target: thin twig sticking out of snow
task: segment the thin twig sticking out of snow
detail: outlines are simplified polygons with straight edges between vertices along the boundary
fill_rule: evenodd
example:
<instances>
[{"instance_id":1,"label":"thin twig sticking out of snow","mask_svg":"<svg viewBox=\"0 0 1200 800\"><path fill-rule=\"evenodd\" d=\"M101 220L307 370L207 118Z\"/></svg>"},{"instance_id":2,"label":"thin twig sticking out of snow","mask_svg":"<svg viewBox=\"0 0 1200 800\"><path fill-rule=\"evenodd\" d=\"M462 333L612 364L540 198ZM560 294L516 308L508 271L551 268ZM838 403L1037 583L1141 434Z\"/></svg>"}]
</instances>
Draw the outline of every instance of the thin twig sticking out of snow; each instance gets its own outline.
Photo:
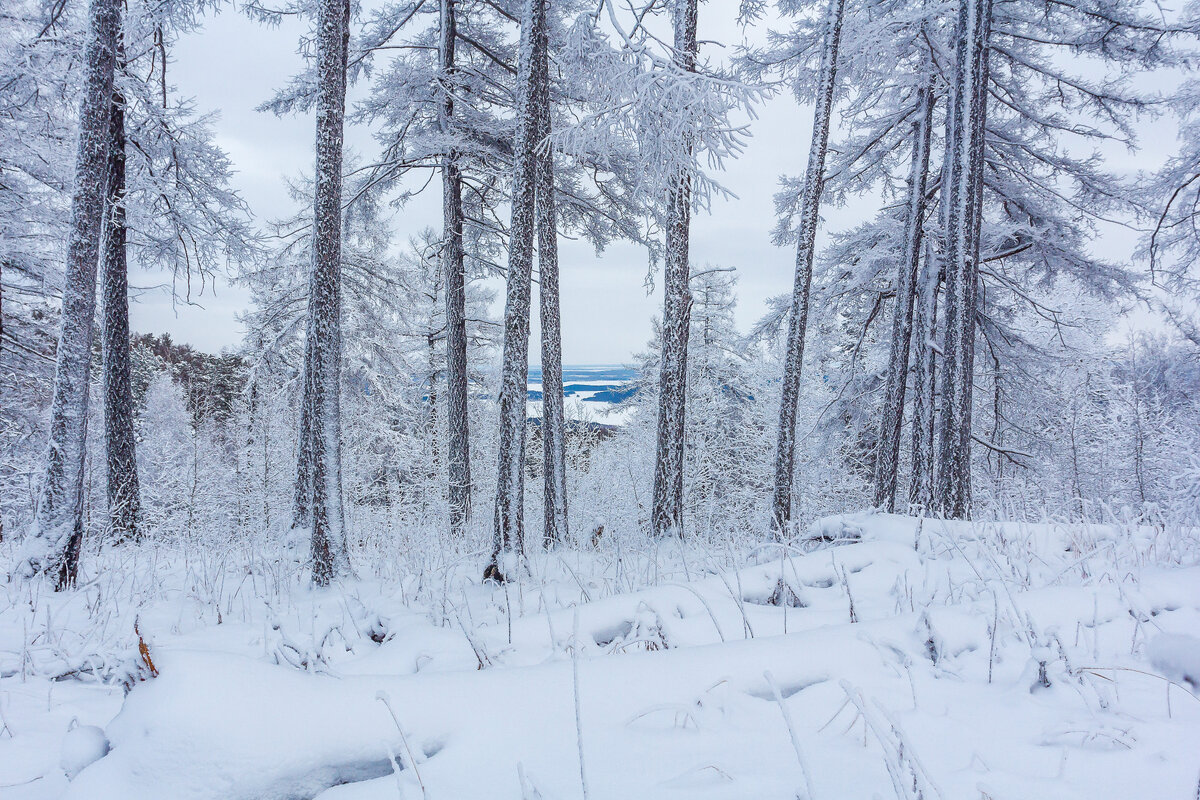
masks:
<instances>
[{"instance_id":1,"label":"thin twig sticking out of snow","mask_svg":"<svg viewBox=\"0 0 1200 800\"><path fill-rule=\"evenodd\" d=\"M390 701L388 694L385 691L381 690L376 693L376 699L383 703L389 712L398 731L405 749L408 755L408 761L420 786L423 799L427 796L426 790L417 765L417 760L410 746L407 738Z\"/></svg>"},{"instance_id":2,"label":"thin twig sticking out of snow","mask_svg":"<svg viewBox=\"0 0 1200 800\"><path fill-rule=\"evenodd\" d=\"M840 680L840 686L850 702L854 705L864 722L864 742L868 729L880 744L886 766L898 798L922 798L926 795L919 789L919 778L941 800L946 797L917 756L896 720L878 701L874 701L875 710L883 719L877 719L860 691L845 680ZM911 777L913 781L911 791L901 778Z\"/></svg>"},{"instance_id":3,"label":"thin twig sticking out of snow","mask_svg":"<svg viewBox=\"0 0 1200 800\"><path fill-rule=\"evenodd\" d=\"M998 605L998 597L993 586L991 590L994 608L994 613L990 631L989 657L988 668L988 682L990 685L993 681L993 666L995 662L996 648L996 641L998 633L999 614Z\"/></svg>"},{"instance_id":4,"label":"thin twig sticking out of snow","mask_svg":"<svg viewBox=\"0 0 1200 800\"><path fill-rule=\"evenodd\" d=\"M688 591L698 599L704 607L708 613L720 638L722 643L726 642L726 638L712 609L704 598L693 588L685 584L672 583L665 586L684 589Z\"/></svg>"},{"instance_id":5,"label":"thin twig sticking out of snow","mask_svg":"<svg viewBox=\"0 0 1200 800\"><path fill-rule=\"evenodd\" d=\"M780 709L804 777L807 795L807 800L815 800L816 797L812 787L810 771L803 754L799 739L789 712L785 704L780 690L770 671L768 670L763 673L764 678L770 687Z\"/></svg>"},{"instance_id":6,"label":"thin twig sticking out of snow","mask_svg":"<svg viewBox=\"0 0 1200 800\"><path fill-rule=\"evenodd\" d=\"M455 609L455 617L459 624L460 628L472 649L478 661L478 669L482 670L492 665L486 651L477 641L468 630L456 608Z\"/></svg>"},{"instance_id":7,"label":"thin twig sticking out of snow","mask_svg":"<svg viewBox=\"0 0 1200 800\"><path fill-rule=\"evenodd\" d=\"M526 774L522 762L518 762L517 767L518 777L522 792L522 800L543 800L543 796Z\"/></svg>"},{"instance_id":8,"label":"thin twig sticking out of snow","mask_svg":"<svg viewBox=\"0 0 1200 800\"><path fill-rule=\"evenodd\" d=\"M577 731L577 744L582 791L584 800L588 800L589 796L588 787L586 776L581 716L581 707L579 685L578 656L579 650L578 644L579 640L579 607L576 605L574 612L572 652L572 669L576 727Z\"/></svg>"},{"instance_id":9,"label":"thin twig sticking out of snow","mask_svg":"<svg viewBox=\"0 0 1200 800\"><path fill-rule=\"evenodd\" d=\"M1107 666L1083 666L1074 671L1078 674L1092 674L1115 683L1114 679L1103 674L1104 672L1117 671L1133 673L1157 679L1166 682L1166 707L1169 718L1173 718L1170 701L1170 688L1173 686L1179 689L1186 695L1200 701L1199 697L1185 686L1164 676L1130 667Z\"/></svg>"},{"instance_id":10,"label":"thin twig sticking out of snow","mask_svg":"<svg viewBox=\"0 0 1200 800\"><path fill-rule=\"evenodd\" d=\"M754 639L754 633L744 606L744 601L739 592L735 592L734 588L729 582L724 573L717 573L722 581L734 602L742 618L744 626L744 639ZM735 570L735 577L739 575ZM740 577L738 577L739 582L740 584Z\"/></svg>"}]
</instances>

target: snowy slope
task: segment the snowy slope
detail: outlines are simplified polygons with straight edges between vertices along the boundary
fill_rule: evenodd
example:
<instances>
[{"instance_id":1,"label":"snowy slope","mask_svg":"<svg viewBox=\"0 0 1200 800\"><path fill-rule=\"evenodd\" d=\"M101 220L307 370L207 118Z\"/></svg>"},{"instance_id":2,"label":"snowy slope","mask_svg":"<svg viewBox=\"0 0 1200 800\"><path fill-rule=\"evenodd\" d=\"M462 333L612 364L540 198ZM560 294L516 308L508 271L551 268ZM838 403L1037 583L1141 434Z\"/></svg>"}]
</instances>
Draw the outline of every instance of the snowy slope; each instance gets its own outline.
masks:
<instances>
[{"instance_id":1,"label":"snowy slope","mask_svg":"<svg viewBox=\"0 0 1200 800\"><path fill-rule=\"evenodd\" d=\"M166 590L139 611L158 676L136 684L112 722L121 691L16 674L6 659L0 687L12 737L0 737L0 786L44 772L44 777L5 791L5 797L129 798L577 798L627 798L1136 798L1194 798L1200 776L1200 580L1194 535L1132 528L935 522L880 515L824 519L801 551L763 545L740 570L711 572L676 550L658 556L675 563L656 576L632 554L565 552L533 559L523 581L488 586L447 576L442 590L366 580L317 593L298 590L271 610L238 606L225 589L221 624L203 603ZM69 714L104 726L113 750L69 782L54 766ZM21 607L4 612L5 650ZM693 579L677 581L680 565Z\"/></svg>"}]
</instances>

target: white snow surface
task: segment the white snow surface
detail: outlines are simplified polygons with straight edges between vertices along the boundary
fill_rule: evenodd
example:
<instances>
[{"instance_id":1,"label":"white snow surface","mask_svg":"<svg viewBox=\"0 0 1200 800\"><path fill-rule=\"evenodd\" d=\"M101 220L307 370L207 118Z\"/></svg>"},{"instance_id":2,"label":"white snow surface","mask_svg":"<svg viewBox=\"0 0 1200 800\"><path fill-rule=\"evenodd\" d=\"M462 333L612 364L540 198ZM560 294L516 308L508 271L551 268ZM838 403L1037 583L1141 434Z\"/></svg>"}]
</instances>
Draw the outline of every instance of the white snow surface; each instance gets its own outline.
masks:
<instances>
[{"instance_id":1,"label":"white snow surface","mask_svg":"<svg viewBox=\"0 0 1200 800\"><path fill-rule=\"evenodd\" d=\"M651 562L602 539L599 551L567 550L531 557L524 575L504 585L477 583L482 561L449 565L434 578L350 581L319 591L259 565L205 581L170 565L133 602L99 594L96 579L73 592L49 595L30 585L10 585L0 616L0 794L5 798L172 798L366 800L376 798L580 798L628 798L967 798L1194 799L1200 777L1200 704L1194 684L1200 632L1200 571L1195 533L1126 527L943 522L863 513L821 520L808 533L818 537L786 550L768 543L741 557L737 570L665 545ZM77 724L102 726L112 749L69 781L58 764L65 751L80 744ZM135 617L159 674L138 667ZM137 559L108 553L112 569ZM123 699L119 681L130 674L134 688Z\"/></svg>"}]
</instances>

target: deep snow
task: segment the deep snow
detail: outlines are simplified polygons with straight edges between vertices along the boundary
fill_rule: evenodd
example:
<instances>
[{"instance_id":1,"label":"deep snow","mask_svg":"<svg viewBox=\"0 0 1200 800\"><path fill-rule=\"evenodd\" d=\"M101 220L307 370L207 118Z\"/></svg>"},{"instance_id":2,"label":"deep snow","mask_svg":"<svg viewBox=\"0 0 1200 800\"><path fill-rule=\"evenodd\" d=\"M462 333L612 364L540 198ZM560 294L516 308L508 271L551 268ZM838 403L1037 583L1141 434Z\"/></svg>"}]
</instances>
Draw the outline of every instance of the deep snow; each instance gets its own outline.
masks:
<instances>
[{"instance_id":1,"label":"deep snow","mask_svg":"<svg viewBox=\"0 0 1200 800\"><path fill-rule=\"evenodd\" d=\"M153 569L131 553L105 553L107 574L66 595L12 583L0 619L0 783L4 798L445 798L579 798L639 798L1089 798L1195 798L1200 777L1200 580L1195 532L1130 527L924 522L899 516L861 515L823 519L809 533L816 538L788 551L766 543L727 571L702 554L664 546L656 553L621 551L622 543L601 541L597 551L537 555L521 580L501 586L476 582L482 555L399 580L360 579L315 592L268 559L209 572L162 556ZM61 767L98 757L104 744L80 726L101 725L113 749L69 782ZM159 675L150 679L137 653L136 618ZM134 687L123 701L121 679Z\"/></svg>"}]
</instances>

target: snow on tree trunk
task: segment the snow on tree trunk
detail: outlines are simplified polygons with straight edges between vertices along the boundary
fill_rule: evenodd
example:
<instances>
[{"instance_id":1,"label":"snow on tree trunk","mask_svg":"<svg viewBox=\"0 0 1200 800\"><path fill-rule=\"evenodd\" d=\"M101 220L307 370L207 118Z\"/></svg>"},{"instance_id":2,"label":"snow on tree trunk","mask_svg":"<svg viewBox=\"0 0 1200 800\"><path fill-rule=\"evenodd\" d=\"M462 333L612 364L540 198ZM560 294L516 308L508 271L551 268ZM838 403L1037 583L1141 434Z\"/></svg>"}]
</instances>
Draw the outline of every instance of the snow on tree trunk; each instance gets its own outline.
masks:
<instances>
[{"instance_id":1,"label":"snow on tree trunk","mask_svg":"<svg viewBox=\"0 0 1200 800\"><path fill-rule=\"evenodd\" d=\"M499 395L500 433L497 484L494 521L493 560L504 549L523 551L524 461L527 418L528 347L529 343L531 282L535 229L538 123L534 99L534 43L537 30L544 24L545 12L543 0L525 0L522 13L517 83L517 129L514 150L514 166L506 302L505 308L502 382Z\"/></svg>"},{"instance_id":2,"label":"snow on tree trunk","mask_svg":"<svg viewBox=\"0 0 1200 800\"><path fill-rule=\"evenodd\" d=\"M67 248L60 335L58 341L48 449L33 522L22 548L22 559L17 571L28 577L41 573L55 575L57 588L62 589L75 582L83 532L82 507L90 364L96 299L96 272L100 255L109 148L111 108L117 34L122 14L117 0L92 0L89 7L89 35L81 63L84 73L79 119L79 137Z\"/></svg>"},{"instance_id":3,"label":"snow on tree trunk","mask_svg":"<svg viewBox=\"0 0 1200 800\"><path fill-rule=\"evenodd\" d=\"M656 537L682 534L684 446L685 441L687 353L689 335L691 300L689 289L689 246L691 195L691 176L682 168L675 177L667 196L666 245L664 280L664 301L654 484L651 524ZM675 0L673 7L674 39L673 44L675 64L693 73L698 51L697 30L698 0ZM680 146L690 152L693 145L691 136L686 133Z\"/></svg>"},{"instance_id":4,"label":"snow on tree trunk","mask_svg":"<svg viewBox=\"0 0 1200 800\"><path fill-rule=\"evenodd\" d=\"M790 313L786 357L784 371L772 509L774 529L781 537L791 521L796 419L808 315L814 249L836 78L837 55L842 27L845 0L831 0L826 12L823 49L820 67L820 86L814 114L813 130L801 204L797 247L796 272Z\"/></svg>"},{"instance_id":5,"label":"snow on tree trunk","mask_svg":"<svg viewBox=\"0 0 1200 800\"><path fill-rule=\"evenodd\" d=\"M427 355L429 366L427 413L426 427L430 450L430 466L429 473L432 478L436 478L440 474L441 458L441 450L438 405L440 401L439 394L440 372L437 368L436 344L437 340L436 334L430 333L427 338Z\"/></svg>"},{"instance_id":6,"label":"snow on tree trunk","mask_svg":"<svg viewBox=\"0 0 1200 800\"><path fill-rule=\"evenodd\" d=\"M317 19L317 69L316 146L313 241L306 334L307 338L303 402L306 407L308 426L300 431L301 439L307 437L311 538L312 581L319 585L327 585L347 558L341 478L340 389L341 335L341 199L346 75L350 6L348 0L322 0Z\"/></svg>"},{"instance_id":7,"label":"snow on tree trunk","mask_svg":"<svg viewBox=\"0 0 1200 800\"><path fill-rule=\"evenodd\" d=\"M461 536L471 508L470 446L468 415L468 372L465 297L465 266L463 236L464 217L462 199L462 180L457 153L451 150L444 156L442 164L443 192L443 241L441 259L444 275L446 312L446 350L447 416L449 443L447 456L448 470L450 522L452 535ZM454 109L452 86L455 71L456 0L442 0L439 53L444 92L439 119L442 133L447 134Z\"/></svg>"},{"instance_id":8,"label":"snow on tree trunk","mask_svg":"<svg viewBox=\"0 0 1200 800\"><path fill-rule=\"evenodd\" d=\"M127 239L125 203L125 176L126 170L124 122L125 108L124 98L114 91L111 106L111 116L108 189L108 209L103 258L103 328L102 337L108 510L113 533L118 541L138 537L137 524L140 508L139 484L135 451L128 306Z\"/></svg>"},{"instance_id":9,"label":"snow on tree trunk","mask_svg":"<svg viewBox=\"0 0 1200 800\"><path fill-rule=\"evenodd\" d=\"M566 540L568 532L565 450L566 430L563 385L558 253L553 152L546 139L551 134L551 124L548 59L548 36L544 22L535 33L534 50L534 98L538 127L536 139L539 143L537 159L536 193L537 249L540 280L539 289L541 331L542 405L542 427L544 470L544 516L543 545L549 547Z\"/></svg>"},{"instance_id":10,"label":"snow on tree trunk","mask_svg":"<svg viewBox=\"0 0 1200 800\"><path fill-rule=\"evenodd\" d=\"M932 248L928 248L916 296L916 311L912 337L916 347L913 366L913 404L909 504L925 512L931 508L935 451L934 442L935 349L932 345L936 330L937 300L941 277L941 265Z\"/></svg>"},{"instance_id":11,"label":"snow on tree trunk","mask_svg":"<svg viewBox=\"0 0 1200 800\"><path fill-rule=\"evenodd\" d=\"M901 432L908 374L914 298L921 251L926 202L926 191L934 100L929 83L918 89L916 101L918 116L913 125L913 148L904 226L904 244L897 272L896 299L888 368L874 475L874 506L889 512L894 511Z\"/></svg>"},{"instance_id":12,"label":"snow on tree trunk","mask_svg":"<svg viewBox=\"0 0 1200 800\"><path fill-rule=\"evenodd\" d=\"M933 503L936 510L951 518L965 518L969 514L971 499L970 451L971 416L980 223L982 214L982 180L988 80L988 58L992 10L991 0L961 0L956 27L956 61L947 126L946 164L943 171L946 232L945 269L946 318L941 379L943 409L939 421L939 451Z\"/></svg>"},{"instance_id":13,"label":"snow on tree trunk","mask_svg":"<svg viewBox=\"0 0 1200 800\"><path fill-rule=\"evenodd\" d=\"M306 373L302 373L301 392L297 464L293 501L292 529L308 529L311 525L311 514L312 500L311 496L312 478L311 472L313 458L310 438L303 433L312 427L309 404L305 402L306 392L305 385ZM312 359L313 340L306 338L304 364L308 364Z\"/></svg>"}]
</instances>

